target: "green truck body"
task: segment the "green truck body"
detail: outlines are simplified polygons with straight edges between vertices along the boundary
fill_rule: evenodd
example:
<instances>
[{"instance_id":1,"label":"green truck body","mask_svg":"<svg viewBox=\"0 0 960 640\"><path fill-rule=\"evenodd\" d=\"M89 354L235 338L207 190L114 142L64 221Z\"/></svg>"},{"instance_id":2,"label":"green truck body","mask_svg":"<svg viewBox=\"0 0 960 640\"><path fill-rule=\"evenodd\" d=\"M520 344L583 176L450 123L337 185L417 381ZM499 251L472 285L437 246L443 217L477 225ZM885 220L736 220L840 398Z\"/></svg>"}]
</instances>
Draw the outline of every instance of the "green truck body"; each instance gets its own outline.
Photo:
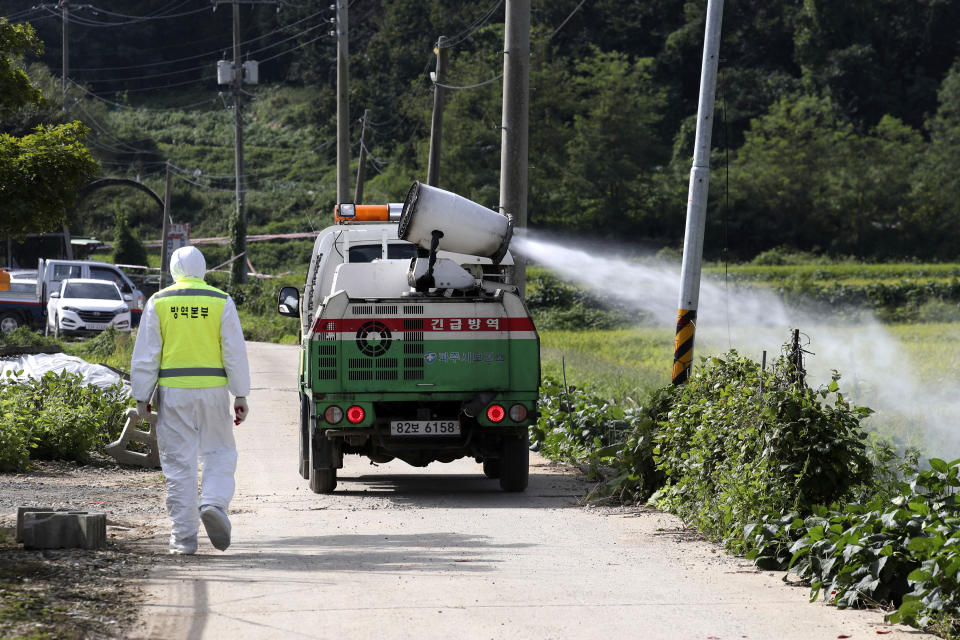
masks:
<instances>
[{"instance_id":1,"label":"green truck body","mask_svg":"<svg viewBox=\"0 0 960 640\"><path fill-rule=\"evenodd\" d=\"M476 276L475 285L450 289L440 286L417 293L407 275L418 253L417 247L397 238L396 223L356 223L331 226L318 235L303 294L286 287L279 296L280 312L301 319L301 353L299 383L301 395L300 472L315 492L324 493L335 489L337 469L342 468L344 454L359 454L379 463L397 458L417 467L471 456L483 464L484 474L499 479L502 489L519 492L526 487L528 472L528 427L536 418L540 378L539 337L525 305L512 286L506 283L505 269L512 261L508 253L500 265L481 257L439 252L441 260Z\"/></svg>"}]
</instances>

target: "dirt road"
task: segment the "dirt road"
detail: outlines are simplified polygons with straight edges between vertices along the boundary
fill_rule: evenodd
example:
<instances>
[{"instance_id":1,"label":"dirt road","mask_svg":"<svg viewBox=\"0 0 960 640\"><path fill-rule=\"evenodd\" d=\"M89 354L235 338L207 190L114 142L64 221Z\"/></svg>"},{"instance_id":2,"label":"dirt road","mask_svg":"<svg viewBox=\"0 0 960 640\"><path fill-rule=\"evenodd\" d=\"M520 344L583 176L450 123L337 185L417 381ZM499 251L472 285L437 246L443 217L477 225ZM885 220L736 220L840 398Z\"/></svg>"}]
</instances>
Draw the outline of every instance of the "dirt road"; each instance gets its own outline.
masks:
<instances>
[{"instance_id":1,"label":"dirt road","mask_svg":"<svg viewBox=\"0 0 960 640\"><path fill-rule=\"evenodd\" d=\"M298 406L295 385L297 348L287 346L249 344L254 385L250 400L251 418L237 431L240 454L237 495L233 507L233 544L225 554L215 551L203 537L197 557L163 559L151 572L140 630L135 635L154 639L247 638L703 638L732 639L933 638L903 628L883 625L881 612L844 611L808 602L808 589L783 583L782 574L755 571L749 562L733 559L685 530L672 516L633 509L576 507L586 485L579 478L534 456L530 486L525 494L503 494L472 460L415 469L398 462L377 466L357 457L347 457L335 495L313 495L296 471Z\"/></svg>"}]
</instances>

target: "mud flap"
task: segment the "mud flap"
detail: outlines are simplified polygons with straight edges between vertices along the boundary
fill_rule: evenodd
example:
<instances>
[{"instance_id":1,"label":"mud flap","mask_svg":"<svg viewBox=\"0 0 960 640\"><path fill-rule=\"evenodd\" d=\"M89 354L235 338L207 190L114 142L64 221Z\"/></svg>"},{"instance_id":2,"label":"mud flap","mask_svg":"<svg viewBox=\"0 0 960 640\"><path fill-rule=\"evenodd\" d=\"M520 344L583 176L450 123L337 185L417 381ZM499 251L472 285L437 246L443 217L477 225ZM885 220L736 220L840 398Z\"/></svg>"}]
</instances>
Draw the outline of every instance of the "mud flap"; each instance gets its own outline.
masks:
<instances>
[{"instance_id":1,"label":"mud flap","mask_svg":"<svg viewBox=\"0 0 960 640\"><path fill-rule=\"evenodd\" d=\"M318 469L338 469L343 467L343 458L341 450L340 443L326 437L326 430L318 429L314 431L314 436L311 440L313 454L312 459L313 468Z\"/></svg>"}]
</instances>

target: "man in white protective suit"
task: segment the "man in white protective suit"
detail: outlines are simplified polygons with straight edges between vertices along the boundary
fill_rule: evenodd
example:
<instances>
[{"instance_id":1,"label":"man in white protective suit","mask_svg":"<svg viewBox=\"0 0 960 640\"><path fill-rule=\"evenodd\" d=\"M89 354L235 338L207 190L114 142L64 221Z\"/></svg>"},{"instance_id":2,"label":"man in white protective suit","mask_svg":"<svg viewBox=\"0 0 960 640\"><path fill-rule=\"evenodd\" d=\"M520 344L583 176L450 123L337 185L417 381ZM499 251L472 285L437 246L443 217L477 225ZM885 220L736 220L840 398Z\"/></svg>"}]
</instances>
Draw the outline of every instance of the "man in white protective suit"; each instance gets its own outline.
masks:
<instances>
[{"instance_id":1,"label":"man in white protective suit","mask_svg":"<svg viewBox=\"0 0 960 640\"><path fill-rule=\"evenodd\" d=\"M150 410L149 402L155 386L159 386L157 436L161 463L167 486L166 508L172 522L170 554L193 554L197 551L199 524L202 520L211 545L223 551L231 544L231 526L227 513L235 488L237 453L230 413L230 393L234 396L235 424L239 424L249 415L246 399L250 389L249 369L244 339L235 304L228 294L205 283L206 261L198 249L188 245L177 250L171 256L170 270L175 282L152 296L145 305L132 356L131 386L140 414L145 416ZM203 468L198 500L198 460Z\"/></svg>"}]
</instances>

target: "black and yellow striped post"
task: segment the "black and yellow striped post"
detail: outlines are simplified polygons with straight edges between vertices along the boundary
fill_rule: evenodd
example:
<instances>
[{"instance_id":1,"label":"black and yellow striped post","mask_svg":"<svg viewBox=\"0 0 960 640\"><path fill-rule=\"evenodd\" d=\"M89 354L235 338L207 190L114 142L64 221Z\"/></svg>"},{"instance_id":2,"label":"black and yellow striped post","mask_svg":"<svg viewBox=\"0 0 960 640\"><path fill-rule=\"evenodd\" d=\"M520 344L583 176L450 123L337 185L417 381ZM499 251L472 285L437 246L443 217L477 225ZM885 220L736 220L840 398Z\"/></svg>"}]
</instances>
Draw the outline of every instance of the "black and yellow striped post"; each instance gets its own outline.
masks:
<instances>
[{"instance_id":1,"label":"black and yellow striped post","mask_svg":"<svg viewBox=\"0 0 960 640\"><path fill-rule=\"evenodd\" d=\"M723 1L719 0L708 0L694 155L690 179L683 258L681 275L672 380L674 384L682 384L688 380L692 366L699 295L705 221L709 182L709 165Z\"/></svg>"},{"instance_id":2,"label":"black and yellow striped post","mask_svg":"<svg viewBox=\"0 0 960 640\"><path fill-rule=\"evenodd\" d=\"M697 314L696 310L680 309L678 313L676 332L674 358L672 377L673 384L682 384L688 379L692 363L696 318Z\"/></svg>"}]
</instances>

